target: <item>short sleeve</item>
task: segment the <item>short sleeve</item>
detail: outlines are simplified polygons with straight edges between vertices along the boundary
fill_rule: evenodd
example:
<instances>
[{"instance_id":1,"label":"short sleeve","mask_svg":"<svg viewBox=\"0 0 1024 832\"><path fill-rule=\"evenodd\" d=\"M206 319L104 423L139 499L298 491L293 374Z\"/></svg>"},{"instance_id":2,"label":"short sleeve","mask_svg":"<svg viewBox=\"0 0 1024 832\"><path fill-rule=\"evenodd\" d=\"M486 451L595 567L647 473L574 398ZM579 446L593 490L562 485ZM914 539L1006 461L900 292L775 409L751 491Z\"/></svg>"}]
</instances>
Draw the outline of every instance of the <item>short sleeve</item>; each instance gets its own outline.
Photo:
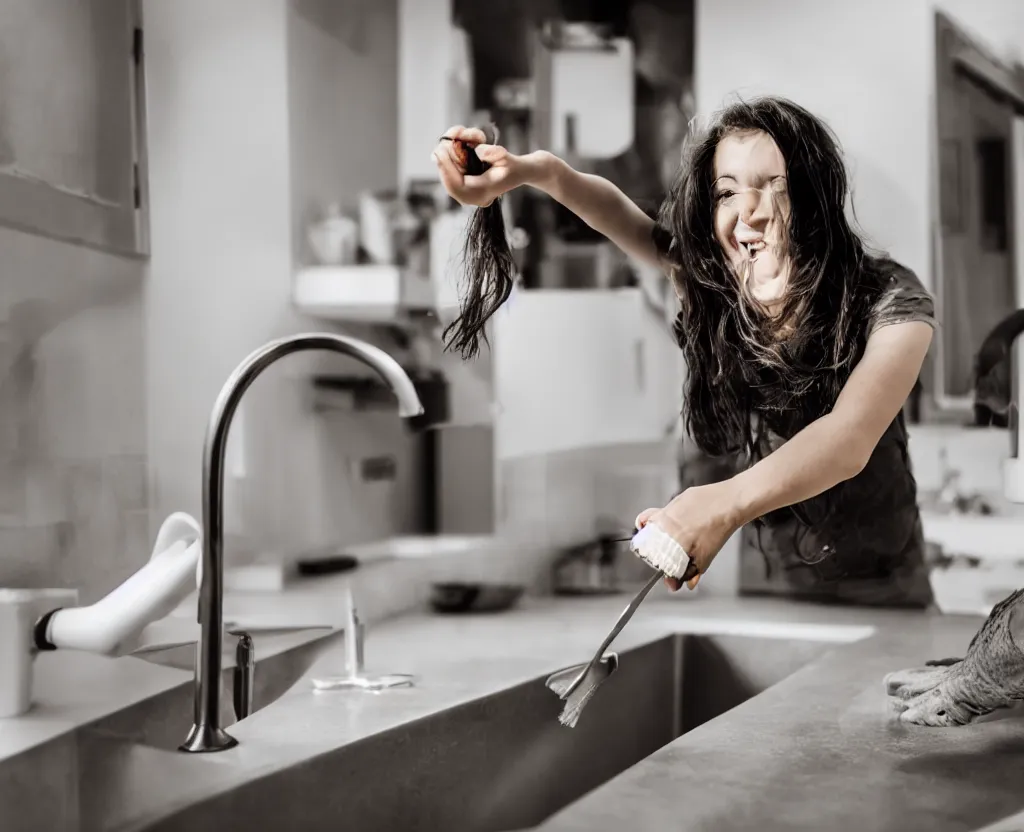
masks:
<instances>
[{"instance_id":1,"label":"short sleeve","mask_svg":"<svg viewBox=\"0 0 1024 832\"><path fill-rule=\"evenodd\" d=\"M897 264L893 264L879 297L872 308L868 331L868 335L885 326L913 321L921 321L927 323L933 327L937 326L934 299L913 271Z\"/></svg>"}]
</instances>

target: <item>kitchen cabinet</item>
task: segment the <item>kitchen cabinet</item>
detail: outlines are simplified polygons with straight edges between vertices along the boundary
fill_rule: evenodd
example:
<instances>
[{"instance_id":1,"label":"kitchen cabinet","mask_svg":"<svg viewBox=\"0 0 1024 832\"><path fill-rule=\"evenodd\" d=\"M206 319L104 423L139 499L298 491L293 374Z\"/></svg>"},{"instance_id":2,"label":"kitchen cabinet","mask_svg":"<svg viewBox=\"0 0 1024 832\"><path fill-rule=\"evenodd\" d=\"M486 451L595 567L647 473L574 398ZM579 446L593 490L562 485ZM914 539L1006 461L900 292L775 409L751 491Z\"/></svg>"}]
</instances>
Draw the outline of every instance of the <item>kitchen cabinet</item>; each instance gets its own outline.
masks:
<instances>
[{"instance_id":1,"label":"kitchen cabinet","mask_svg":"<svg viewBox=\"0 0 1024 832\"><path fill-rule=\"evenodd\" d=\"M0 52L4 57L2 77L4 116L0 125L0 224L23 231L126 255L145 255L148 247L144 210L145 190L144 92L142 26L138 0L56 0L44 3L5 3L0 9Z\"/></svg>"},{"instance_id":2,"label":"kitchen cabinet","mask_svg":"<svg viewBox=\"0 0 1024 832\"><path fill-rule=\"evenodd\" d=\"M443 533L483 534L510 528L540 528L557 500L574 501L571 495L546 491L546 467L550 458L566 452L621 446L661 448L678 427L683 375L682 356L660 313L650 309L639 288L609 290L517 290L492 320L489 345L474 362L458 362L460 369L480 382L474 408L452 405L459 417L438 430L436 484L439 497L438 525ZM453 391L468 387L466 378L449 375ZM575 483L585 495L593 485L585 474ZM591 496L575 502L591 506Z\"/></svg>"},{"instance_id":3,"label":"kitchen cabinet","mask_svg":"<svg viewBox=\"0 0 1024 832\"><path fill-rule=\"evenodd\" d=\"M670 432L679 414L682 374L678 351L662 321L647 306L639 288L611 290L545 290L519 291L495 317L493 341L496 453L501 459L605 445L661 440Z\"/></svg>"}]
</instances>

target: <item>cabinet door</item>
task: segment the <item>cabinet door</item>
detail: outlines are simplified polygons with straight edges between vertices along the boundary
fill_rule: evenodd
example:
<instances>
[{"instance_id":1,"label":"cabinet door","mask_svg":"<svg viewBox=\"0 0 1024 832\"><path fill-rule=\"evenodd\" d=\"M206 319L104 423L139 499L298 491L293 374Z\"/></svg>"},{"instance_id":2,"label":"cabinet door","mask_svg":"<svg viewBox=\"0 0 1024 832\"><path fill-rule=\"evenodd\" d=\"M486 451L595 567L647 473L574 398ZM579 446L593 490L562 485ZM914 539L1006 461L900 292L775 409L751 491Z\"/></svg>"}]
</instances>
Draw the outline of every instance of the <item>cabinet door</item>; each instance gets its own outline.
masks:
<instances>
[{"instance_id":1,"label":"cabinet door","mask_svg":"<svg viewBox=\"0 0 1024 832\"><path fill-rule=\"evenodd\" d=\"M146 229L143 216L144 162L144 81L139 0L53 0L44 3L7 0L0 2L0 53L3 57L0 133L0 224L28 232L122 254L147 254Z\"/></svg>"},{"instance_id":2,"label":"cabinet door","mask_svg":"<svg viewBox=\"0 0 1024 832\"><path fill-rule=\"evenodd\" d=\"M683 367L681 352L662 313L648 305L640 291L631 289L622 291L617 312L617 334L622 350L629 353L632 363L625 374L617 403L617 442L643 442L663 440L672 433L678 423L681 406Z\"/></svg>"},{"instance_id":3,"label":"cabinet door","mask_svg":"<svg viewBox=\"0 0 1024 832\"><path fill-rule=\"evenodd\" d=\"M673 418L665 403L679 398L679 378L662 378L666 345L671 346L670 337L646 309L638 290L544 290L519 292L495 320L493 348L496 396L498 402L497 451L502 458L663 438Z\"/></svg>"}]
</instances>

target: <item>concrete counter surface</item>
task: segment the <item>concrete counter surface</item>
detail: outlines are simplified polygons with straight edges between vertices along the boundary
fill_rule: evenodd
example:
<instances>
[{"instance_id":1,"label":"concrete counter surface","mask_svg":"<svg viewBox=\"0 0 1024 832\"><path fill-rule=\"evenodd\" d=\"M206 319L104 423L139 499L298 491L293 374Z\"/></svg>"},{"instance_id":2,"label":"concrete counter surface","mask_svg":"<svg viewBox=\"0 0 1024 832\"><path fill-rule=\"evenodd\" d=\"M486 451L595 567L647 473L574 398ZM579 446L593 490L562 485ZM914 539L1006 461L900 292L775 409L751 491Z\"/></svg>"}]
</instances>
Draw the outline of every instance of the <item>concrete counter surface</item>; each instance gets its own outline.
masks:
<instances>
[{"instance_id":1,"label":"concrete counter surface","mask_svg":"<svg viewBox=\"0 0 1024 832\"><path fill-rule=\"evenodd\" d=\"M924 660L963 655L982 618L823 609L816 607L745 603L731 605L694 605L713 631L715 619L757 617L766 622L872 623L872 635L828 652L754 698L687 733L551 818L541 829L586 832L621 829L732 832L760 830L832 832L948 832L1024 830L1024 710L1017 708L989 716L971 726L945 729L925 728L897 723L888 707L882 681L889 671L922 665Z\"/></svg>"},{"instance_id":2,"label":"concrete counter surface","mask_svg":"<svg viewBox=\"0 0 1024 832\"><path fill-rule=\"evenodd\" d=\"M797 650L799 660L764 641L746 650L752 674L779 658L791 664L765 691L689 731L549 818L540 828L556 830L824 830L956 832L981 829L1024 808L1024 720L1015 712L962 729L929 729L897 724L888 711L882 680L887 672L964 652L981 618L834 608L765 600L717 598L657 589L612 646L625 656L617 677L630 680L632 651L679 634L817 643L821 649ZM312 691L311 679L342 671L343 640L335 641L290 692L229 729L240 745L213 755L192 755L81 730L69 752L77 774L49 772L68 787L62 822L47 825L48 832L224 828L214 816L228 808L242 828L281 828L267 813L277 812L296 828L342 828L359 790L352 774L364 775L388 796L383 813L402 805L419 810L422 795L406 794L389 777L391 747L407 749L422 733L443 746L460 743L431 718L476 702L528 693L553 670L588 660L629 598L624 595L600 599L529 599L509 613L470 616L406 615L368 628L365 657L369 673L414 673L417 686L378 694ZM612 688L589 705L576 729L556 728L562 746L598 733L621 695ZM297 795L304 794L338 807L332 826L301 823L313 814ZM533 712L525 721L546 723L547 691L541 691ZM549 780L565 776L556 763L537 755L530 765L552 767ZM485 755L489 729L485 709L476 717ZM261 827L245 816L266 795ZM345 755L373 771L345 770ZM414 780L430 779L431 766L411 771ZM516 734L518 712L506 712L509 731ZM458 800L440 793L435 804ZM430 765L443 765L441 750Z\"/></svg>"}]
</instances>

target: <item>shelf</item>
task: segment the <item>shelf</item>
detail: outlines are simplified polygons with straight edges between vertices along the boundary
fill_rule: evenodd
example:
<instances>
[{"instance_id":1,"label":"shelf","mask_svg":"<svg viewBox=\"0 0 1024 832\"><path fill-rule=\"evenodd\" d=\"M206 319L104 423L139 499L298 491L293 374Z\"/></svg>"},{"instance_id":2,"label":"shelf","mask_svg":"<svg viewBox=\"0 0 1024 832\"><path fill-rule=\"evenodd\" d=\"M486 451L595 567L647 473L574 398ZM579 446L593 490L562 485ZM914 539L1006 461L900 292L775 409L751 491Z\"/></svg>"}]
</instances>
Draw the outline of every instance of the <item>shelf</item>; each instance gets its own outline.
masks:
<instances>
[{"instance_id":1,"label":"shelf","mask_svg":"<svg viewBox=\"0 0 1024 832\"><path fill-rule=\"evenodd\" d=\"M439 311L436 290L429 278L409 272L398 266L386 265L355 265L351 266L320 266L303 269L295 275L292 296L294 306L301 312L311 317L335 321L392 323L414 317L436 316Z\"/></svg>"}]
</instances>

